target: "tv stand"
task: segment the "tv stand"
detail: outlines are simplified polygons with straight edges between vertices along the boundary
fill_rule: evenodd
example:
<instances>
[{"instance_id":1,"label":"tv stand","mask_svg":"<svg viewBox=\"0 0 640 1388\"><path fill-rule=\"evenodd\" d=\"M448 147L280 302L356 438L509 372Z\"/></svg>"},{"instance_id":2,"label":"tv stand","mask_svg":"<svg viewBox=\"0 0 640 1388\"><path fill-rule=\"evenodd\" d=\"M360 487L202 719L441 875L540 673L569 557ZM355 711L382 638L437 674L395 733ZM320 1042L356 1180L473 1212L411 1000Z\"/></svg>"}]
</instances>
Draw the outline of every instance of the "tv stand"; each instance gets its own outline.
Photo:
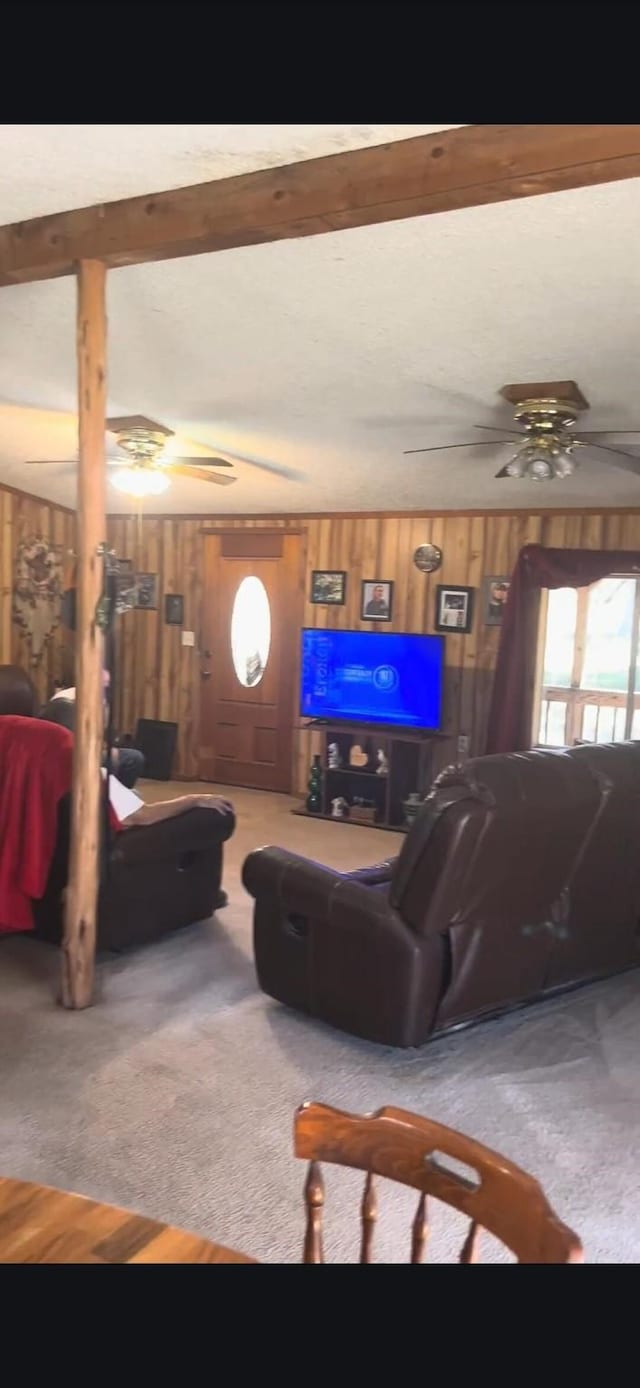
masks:
<instances>
[{"instance_id":1,"label":"tv stand","mask_svg":"<svg viewBox=\"0 0 640 1388\"><path fill-rule=\"evenodd\" d=\"M331 819L339 823L353 823L402 832L407 832L404 805L413 791L426 796L432 781L432 761L434 744L448 736L441 733L368 724L312 719L302 730L321 733L320 759L323 773L320 812L308 811L305 800L293 813L314 818ZM343 798L349 806L343 817L332 814L332 801ZM332 743L337 746L340 766L329 767L329 748ZM378 751L384 755L388 774L380 775ZM359 765L352 764L350 757L355 747L360 747Z\"/></svg>"}]
</instances>

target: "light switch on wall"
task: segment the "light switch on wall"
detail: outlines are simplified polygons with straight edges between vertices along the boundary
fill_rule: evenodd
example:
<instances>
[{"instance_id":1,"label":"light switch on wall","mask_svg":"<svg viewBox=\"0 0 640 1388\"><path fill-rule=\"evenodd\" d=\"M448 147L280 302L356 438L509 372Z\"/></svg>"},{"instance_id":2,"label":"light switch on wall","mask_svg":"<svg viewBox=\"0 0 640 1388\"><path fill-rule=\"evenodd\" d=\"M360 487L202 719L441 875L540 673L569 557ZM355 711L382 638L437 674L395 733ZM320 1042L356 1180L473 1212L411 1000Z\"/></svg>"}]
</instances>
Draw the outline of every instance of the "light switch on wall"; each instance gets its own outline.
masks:
<instances>
[{"instance_id":1,"label":"light switch on wall","mask_svg":"<svg viewBox=\"0 0 640 1388\"><path fill-rule=\"evenodd\" d=\"M469 750L469 736L465 734L459 734L457 741L458 756L461 758L468 756Z\"/></svg>"},{"instance_id":2,"label":"light switch on wall","mask_svg":"<svg viewBox=\"0 0 640 1388\"><path fill-rule=\"evenodd\" d=\"M182 630L182 646L187 647L195 647L195 635L194 631Z\"/></svg>"}]
</instances>

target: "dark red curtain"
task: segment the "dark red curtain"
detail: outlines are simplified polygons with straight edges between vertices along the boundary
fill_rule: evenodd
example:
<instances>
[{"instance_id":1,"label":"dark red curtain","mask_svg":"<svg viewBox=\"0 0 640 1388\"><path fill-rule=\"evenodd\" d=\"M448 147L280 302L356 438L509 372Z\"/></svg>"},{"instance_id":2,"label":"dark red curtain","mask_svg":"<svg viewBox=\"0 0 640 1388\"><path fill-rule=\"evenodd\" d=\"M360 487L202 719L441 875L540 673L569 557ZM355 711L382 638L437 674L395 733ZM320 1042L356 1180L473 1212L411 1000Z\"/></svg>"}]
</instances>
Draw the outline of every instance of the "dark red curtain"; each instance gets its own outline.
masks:
<instances>
[{"instance_id":1,"label":"dark red curtain","mask_svg":"<svg viewBox=\"0 0 640 1388\"><path fill-rule=\"evenodd\" d=\"M640 573L640 552L600 551L584 549L557 549L533 544L522 548L515 567L505 607L488 724L487 753L527 750L531 745L529 684L532 656L531 600L541 588L584 587L612 573Z\"/></svg>"}]
</instances>

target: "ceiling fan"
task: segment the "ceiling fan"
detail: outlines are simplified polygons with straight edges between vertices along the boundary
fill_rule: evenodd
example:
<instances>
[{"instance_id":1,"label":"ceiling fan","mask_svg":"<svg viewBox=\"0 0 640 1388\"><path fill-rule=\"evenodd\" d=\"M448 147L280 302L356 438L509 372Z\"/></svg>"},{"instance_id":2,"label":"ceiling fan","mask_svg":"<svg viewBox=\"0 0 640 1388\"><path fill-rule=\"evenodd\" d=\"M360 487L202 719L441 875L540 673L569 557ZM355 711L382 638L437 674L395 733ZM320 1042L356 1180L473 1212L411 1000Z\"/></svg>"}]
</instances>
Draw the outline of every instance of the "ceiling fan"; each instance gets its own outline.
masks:
<instances>
[{"instance_id":1,"label":"ceiling fan","mask_svg":"<svg viewBox=\"0 0 640 1388\"><path fill-rule=\"evenodd\" d=\"M541 481L564 479L572 475L579 462L574 455L576 450L585 448L593 452L600 463L616 467L640 477L640 457L595 440L625 434L633 435L640 443L640 430L608 430L576 433L574 428L579 413L590 407L575 381L528 384L508 384L499 393L514 406L514 420L522 427L509 430L491 426L477 425L473 427L497 434L507 434L507 439L476 440L464 443L405 450L405 454L484 446L502 447L517 445L515 453L494 476L499 479L510 477ZM608 457L597 456L606 452Z\"/></svg>"},{"instance_id":2,"label":"ceiling fan","mask_svg":"<svg viewBox=\"0 0 640 1388\"><path fill-rule=\"evenodd\" d=\"M170 484L171 474L185 476L225 486L236 481L236 476L214 471L233 468L233 463L218 456L206 457L195 456L191 457L164 455L166 439L173 436L173 431L162 424L140 415L107 419L106 423L107 431L115 436L118 448L122 450L122 456L112 455L107 457L107 465L115 470L111 480L116 488L127 495L141 499L162 493ZM56 460L28 460L29 465L51 464Z\"/></svg>"}]
</instances>

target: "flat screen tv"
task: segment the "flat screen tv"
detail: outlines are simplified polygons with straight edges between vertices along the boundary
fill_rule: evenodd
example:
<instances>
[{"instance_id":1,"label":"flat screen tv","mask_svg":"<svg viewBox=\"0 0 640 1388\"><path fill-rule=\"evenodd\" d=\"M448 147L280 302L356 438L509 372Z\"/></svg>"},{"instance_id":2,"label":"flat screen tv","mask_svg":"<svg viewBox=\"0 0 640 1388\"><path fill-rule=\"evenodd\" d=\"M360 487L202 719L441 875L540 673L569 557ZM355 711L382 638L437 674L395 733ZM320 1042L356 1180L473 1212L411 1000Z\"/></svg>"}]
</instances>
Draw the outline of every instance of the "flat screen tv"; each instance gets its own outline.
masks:
<instances>
[{"instance_id":1,"label":"flat screen tv","mask_svg":"<svg viewBox=\"0 0 640 1388\"><path fill-rule=\"evenodd\" d=\"M369 723L429 730L440 730L444 655L443 636L312 629L302 629L302 644L300 713L314 719Z\"/></svg>"}]
</instances>

